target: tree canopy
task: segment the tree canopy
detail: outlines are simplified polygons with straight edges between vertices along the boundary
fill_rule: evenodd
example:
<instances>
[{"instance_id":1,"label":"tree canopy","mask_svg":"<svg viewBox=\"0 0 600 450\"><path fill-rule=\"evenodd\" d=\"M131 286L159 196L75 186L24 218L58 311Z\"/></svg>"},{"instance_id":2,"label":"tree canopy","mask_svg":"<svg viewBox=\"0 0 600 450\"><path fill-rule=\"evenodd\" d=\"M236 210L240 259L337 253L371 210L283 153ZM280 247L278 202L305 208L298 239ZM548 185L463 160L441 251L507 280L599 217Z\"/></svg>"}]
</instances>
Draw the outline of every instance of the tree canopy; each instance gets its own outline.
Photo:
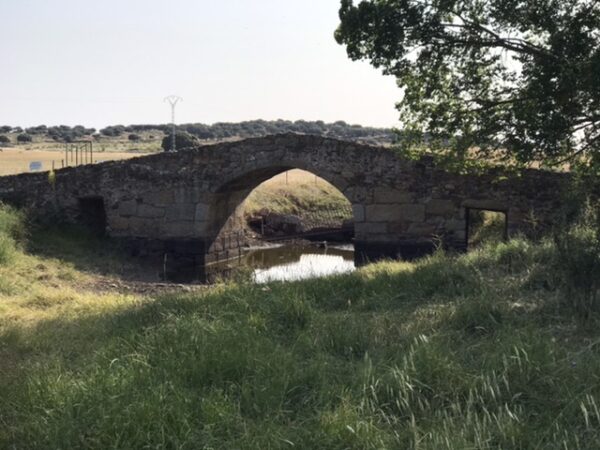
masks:
<instances>
[{"instance_id":1,"label":"tree canopy","mask_svg":"<svg viewBox=\"0 0 600 450\"><path fill-rule=\"evenodd\" d=\"M354 60L365 59L388 74L394 75L405 95L397 106L404 128L417 136L428 133L439 146L449 146L458 157L477 149L482 156L499 156L510 162L525 163L540 161L552 166L575 158L600 167L600 2L593 0L365 0L356 5L350 0L341 0L340 23L335 35L337 42L346 46L349 57Z\"/></svg>"}]
</instances>

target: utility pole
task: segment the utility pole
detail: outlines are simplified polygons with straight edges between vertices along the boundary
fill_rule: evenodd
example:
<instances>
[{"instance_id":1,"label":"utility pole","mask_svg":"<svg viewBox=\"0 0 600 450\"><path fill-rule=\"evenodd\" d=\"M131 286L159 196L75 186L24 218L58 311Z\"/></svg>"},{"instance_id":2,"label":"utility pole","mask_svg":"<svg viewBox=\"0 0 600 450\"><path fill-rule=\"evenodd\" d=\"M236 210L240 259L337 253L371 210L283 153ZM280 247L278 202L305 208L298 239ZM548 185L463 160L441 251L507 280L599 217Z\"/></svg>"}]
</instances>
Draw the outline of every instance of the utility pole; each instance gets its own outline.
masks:
<instances>
[{"instance_id":1,"label":"utility pole","mask_svg":"<svg viewBox=\"0 0 600 450\"><path fill-rule=\"evenodd\" d=\"M171 122L172 126L172 140L171 151L174 152L176 151L176 136L175 113L175 108L178 102L183 101L181 97L174 95L169 95L171 96L165 97L164 101L169 103L171 107L171 114L172 118Z\"/></svg>"}]
</instances>

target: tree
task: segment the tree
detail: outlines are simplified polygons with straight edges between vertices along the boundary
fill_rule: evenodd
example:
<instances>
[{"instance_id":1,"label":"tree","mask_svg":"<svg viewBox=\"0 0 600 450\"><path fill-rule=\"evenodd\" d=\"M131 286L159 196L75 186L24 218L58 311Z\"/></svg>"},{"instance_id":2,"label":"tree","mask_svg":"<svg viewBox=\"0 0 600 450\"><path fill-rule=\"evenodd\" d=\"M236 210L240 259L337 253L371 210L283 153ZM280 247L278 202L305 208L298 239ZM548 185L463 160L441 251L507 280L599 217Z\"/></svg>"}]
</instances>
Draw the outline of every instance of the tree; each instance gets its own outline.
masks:
<instances>
[{"instance_id":1,"label":"tree","mask_svg":"<svg viewBox=\"0 0 600 450\"><path fill-rule=\"evenodd\" d=\"M9 137L5 135L0 135L0 144L9 144L11 142Z\"/></svg>"},{"instance_id":2,"label":"tree","mask_svg":"<svg viewBox=\"0 0 600 450\"><path fill-rule=\"evenodd\" d=\"M355 6L351 0L341 0L340 23L335 35L337 42L344 45L352 60L366 59L386 74L395 75L405 97L397 106L404 127L418 137L428 132L439 147L446 143L460 157L476 148L481 156L502 156L506 162L527 163L538 160L550 165L576 159L600 166L600 11L600 3L593 0L365 0Z\"/></svg>"},{"instance_id":3,"label":"tree","mask_svg":"<svg viewBox=\"0 0 600 450\"><path fill-rule=\"evenodd\" d=\"M22 133L17 136L17 140L19 143L23 143L32 142L32 136L26 133Z\"/></svg>"},{"instance_id":4,"label":"tree","mask_svg":"<svg viewBox=\"0 0 600 450\"><path fill-rule=\"evenodd\" d=\"M176 150L181 150L183 149L196 147L198 144L198 140L193 136L186 132L181 131L177 131L175 137L176 135ZM161 146L164 151L170 151L172 148L172 134L163 137Z\"/></svg>"}]
</instances>

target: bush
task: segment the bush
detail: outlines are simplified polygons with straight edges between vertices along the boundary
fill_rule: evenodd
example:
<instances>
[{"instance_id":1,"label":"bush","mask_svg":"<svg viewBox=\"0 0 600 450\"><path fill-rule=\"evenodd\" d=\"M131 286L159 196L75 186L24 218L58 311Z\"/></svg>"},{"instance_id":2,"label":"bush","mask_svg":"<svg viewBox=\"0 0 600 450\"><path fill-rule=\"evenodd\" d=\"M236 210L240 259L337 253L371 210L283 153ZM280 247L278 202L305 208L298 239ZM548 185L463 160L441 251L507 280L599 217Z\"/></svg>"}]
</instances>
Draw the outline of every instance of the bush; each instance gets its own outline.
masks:
<instances>
[{"instance_id":1,"label":"bush","mask_svg":"<svg viewBox=\"0 0 600 450\"><path fill-rule=\"evenodd\" d=\"M9 137L5 135L0 135L0 144L7 144L11 142Z\"/></svg>"},{"instance_id":2,"label":"bush","mask_svg":"<svg viewBox=\"0 0 600 450\"><path fill-rule=\"evenodd\" d=\"M135 134L129 134L128 136L128 140L131 141L136 142L140 140L141 139L139 135Z\"/></svg>"},{"instance_id":3,"label":"bush","mask_svg":"<svg viewBox=\"0 0 600 450\"><path fill-rule=\"evenodd\" d=\"M600 216L598 204L594 208L588 204L576 223L554 235L558 254L557 268L564 291L566 301L574 307L579 316L585 319L589 318L592 313L600 309Z\"/></svg>"},{"instance_id":4,"label":"bush","mask_svg":"<svg viewBox=\"0 0 600 450\"><path fill-rule=\"evenodd\" d=\"M17 136L17 140L19 143L23 143L32 142L32 136L26 133L22 133Z\"/></svg>"},{"instance_id":5,"label":"bush","mask_svg":"<svg viewBox=\"0 0 600 450\"><path fill-rule=\"evenodd\" d=\"M183 149L196 147L198 144L198 140L193 136L186 132L176 131L176 149L179 150ZM161 146L164 151L170 151L172 147L172 133L163 138Z\"/></svg>"}]
</instances>

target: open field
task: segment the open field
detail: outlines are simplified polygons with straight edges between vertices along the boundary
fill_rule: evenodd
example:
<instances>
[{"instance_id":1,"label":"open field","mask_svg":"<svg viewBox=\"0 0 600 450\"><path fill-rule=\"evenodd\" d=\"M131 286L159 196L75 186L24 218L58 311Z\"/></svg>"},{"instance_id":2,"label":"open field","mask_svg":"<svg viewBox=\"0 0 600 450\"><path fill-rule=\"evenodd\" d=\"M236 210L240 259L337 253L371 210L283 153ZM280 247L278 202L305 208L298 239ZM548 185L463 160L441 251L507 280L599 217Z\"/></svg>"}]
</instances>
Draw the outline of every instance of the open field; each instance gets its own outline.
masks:
<instances>
[{"instance_id":1,"label":"open field","mask_svg":"<svg viewBox=\"0 0 600 450\"><path fill-rule=\"evenodd\" d=\"M52 150L27 150L20 148L4 148L0 155L0 176L29 172L29 164L34 161L38 161L42 163L42 170L51 170L53 161L56 169L61 168L65 160L65 156L64 151ZM141 155L138 153L106 152L94 152L94 162L99 162L113 160L127 159Z\"/></svg>"},{"instance_id":2,"label":"open field","mask_svg":"<svg viewBox=\"0 0 600 450\"><path fill-rule=\"evenodd\" d=\"M299 282L256 285L241 281L204 288L138 288L127 279L136 264L122 257L116 247L76 230L25 230L15 212L0 210L0 448L180 448L282 449L287 448L367 449L393 448L446 449L595 449L600 438L600 320L596 315L580 322L557 284L556 249L550 240L537 244L521 240L487 246L462 257L438 254L414 263L386 262L364 268L353 274Z\"/></svg>"}]
</instances>

